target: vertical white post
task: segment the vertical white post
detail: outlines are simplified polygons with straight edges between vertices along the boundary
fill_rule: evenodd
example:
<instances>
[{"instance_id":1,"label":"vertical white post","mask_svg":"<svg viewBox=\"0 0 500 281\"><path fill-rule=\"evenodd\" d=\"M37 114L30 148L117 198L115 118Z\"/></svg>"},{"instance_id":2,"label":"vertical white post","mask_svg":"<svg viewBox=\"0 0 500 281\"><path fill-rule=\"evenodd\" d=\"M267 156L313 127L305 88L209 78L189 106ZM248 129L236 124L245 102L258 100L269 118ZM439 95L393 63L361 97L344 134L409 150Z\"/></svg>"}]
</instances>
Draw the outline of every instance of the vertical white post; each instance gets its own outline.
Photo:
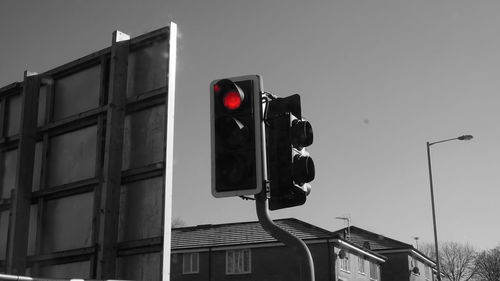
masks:
<instances>
[{"instance_id":1,"label":"vertical white post","mask_svg":"<svg viewBox=\"0 0 500 281\"><path fill-rule=\"evenodd\" d=\"M175 102L175 89L176 67L177 32L177 25L171 21L169 30L168 71L168 83L167 87L168 91L167 102L166 129L166 141L165 184L164 203L165 201L164 216L164 229L163 254L162 277L162 281L170 281L170 263L171 241L172 202L173 174L173 159L174 137L174 124Z\"/></svg>"}]
</instances>

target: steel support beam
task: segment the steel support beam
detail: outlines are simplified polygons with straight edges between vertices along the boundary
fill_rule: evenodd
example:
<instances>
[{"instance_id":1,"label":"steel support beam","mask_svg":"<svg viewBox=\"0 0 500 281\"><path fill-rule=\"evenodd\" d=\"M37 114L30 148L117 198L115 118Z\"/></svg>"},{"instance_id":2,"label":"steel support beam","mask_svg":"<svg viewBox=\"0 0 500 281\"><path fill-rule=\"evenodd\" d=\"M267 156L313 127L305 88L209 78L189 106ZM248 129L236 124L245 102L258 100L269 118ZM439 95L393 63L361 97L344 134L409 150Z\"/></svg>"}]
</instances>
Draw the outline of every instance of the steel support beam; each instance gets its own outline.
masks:
<instances>
[{"instance_id":1,"label":"steel support beam","mask_svg":"<svg viewBox=\"0 0 500 281\"><path fill-rule=\"evenodd\" d=\"M101 187L98 240L97 243L97 256L96 277L99 279L110 279L115 278L117 249L120 193L121 185L121 175L123 146L127 75L129 48L129 36L119 31L114 31L111 50L110 74L106 121L106 129L104 149L103 180Z\"/></svg>"},{"instance_id":2,"label":"steel support beam","mask_svg":"<svg viewBox=\"0 0 500 281\"><path fill-rule=\"evenodd\" d=\"M11 212L7 251L6 268L7 273L16 274L24 274L26 269L26 263L28 240L31 196L33 177L35 148L36 144L36 134L38 110L38 100L40 84L40 79L38 75L33 75L25 70L24 77L22 99L22 108L19 138L16 181L15 189L13 190L11 200Z\"/></svg>"}]
</instances>

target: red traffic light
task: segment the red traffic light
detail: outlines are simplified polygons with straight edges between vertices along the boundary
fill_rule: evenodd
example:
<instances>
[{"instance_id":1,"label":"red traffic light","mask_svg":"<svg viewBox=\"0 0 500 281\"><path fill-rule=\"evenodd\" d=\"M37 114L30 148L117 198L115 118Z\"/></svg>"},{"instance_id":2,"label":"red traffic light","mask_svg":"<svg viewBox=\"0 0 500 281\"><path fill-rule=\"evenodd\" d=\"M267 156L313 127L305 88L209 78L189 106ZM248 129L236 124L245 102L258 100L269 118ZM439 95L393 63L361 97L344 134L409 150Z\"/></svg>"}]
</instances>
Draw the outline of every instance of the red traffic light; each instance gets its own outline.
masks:
<instances>
[{"instance_id":1,"label":"red traffic light","mask_svg":"<svg viewBox=\"0 0 500 281\"><path fill-rule=\"evenodd\" d=\"M255 75L249 75L216 80L212 81L210 90L211 132L212 194L216 197L223 197L253 195L261 192L263 185L263 151L261 123L262 119L261 84L260 76Z\"/></svg>"},{"instance_id":2,"label":"red traffic light","mask_svg":"<svg viewBox=\"0 0 500 281\"><path fill-rule=\"evenodd\" d=\"M226 110L234 111L240 108L245 98L245 95L241 88L232 81L228 79L222 79L213 85L213 90L216 95Z\"/></svg>"},{"instance_id":3,"label":"red traffic light","mask_svg":"<svg viewBox=\"0 0 500 281\"><path fill-rule=\"evenodd\" d=\"M223 98L223 104L226 108L231 110L235 110L239 108L242 102L243 98L241 94L239 92L235 91L230 91L226 93Z\"/></svg>"}]
</instances>

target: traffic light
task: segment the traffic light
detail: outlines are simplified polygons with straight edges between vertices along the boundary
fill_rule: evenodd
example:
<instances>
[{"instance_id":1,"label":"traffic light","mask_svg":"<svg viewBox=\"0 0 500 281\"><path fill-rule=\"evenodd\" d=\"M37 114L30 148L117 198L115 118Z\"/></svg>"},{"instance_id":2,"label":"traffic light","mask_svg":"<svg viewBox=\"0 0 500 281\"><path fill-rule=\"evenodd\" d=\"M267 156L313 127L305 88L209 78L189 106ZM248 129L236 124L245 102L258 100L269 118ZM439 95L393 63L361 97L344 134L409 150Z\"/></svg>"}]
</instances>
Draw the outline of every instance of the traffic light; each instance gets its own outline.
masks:
<instances>
[{"instance_id":1,"label":"traffic light","mask_svg":"<svg viewBox=\"0 0 500 281\"><path fill-rule=\"evenodd\" d=\"M311 189L309 182L313 180L315 176L314 162L305 148L313 143L313 133L311 123L302 119L300 97L299 95L293 95L285 98L278 98L270 100L266 112L266 131L268 175L270 186L269 210L274 210L296 206L304 204Z\"/></svg>"},{"instance_id":2,"label":"traffic light","mask_svg":"<svg viewBox=\"0 0 500 281\"><path fill-rule=\"evenodd\" d=\"M262 120L261 80L258 75L243 76L228 78L212 81L211 86L211 157L212 193L214 197L222 197L252 195L261 192L263 183L262 136L261 124Z\"/></svg>"}]
</instances>

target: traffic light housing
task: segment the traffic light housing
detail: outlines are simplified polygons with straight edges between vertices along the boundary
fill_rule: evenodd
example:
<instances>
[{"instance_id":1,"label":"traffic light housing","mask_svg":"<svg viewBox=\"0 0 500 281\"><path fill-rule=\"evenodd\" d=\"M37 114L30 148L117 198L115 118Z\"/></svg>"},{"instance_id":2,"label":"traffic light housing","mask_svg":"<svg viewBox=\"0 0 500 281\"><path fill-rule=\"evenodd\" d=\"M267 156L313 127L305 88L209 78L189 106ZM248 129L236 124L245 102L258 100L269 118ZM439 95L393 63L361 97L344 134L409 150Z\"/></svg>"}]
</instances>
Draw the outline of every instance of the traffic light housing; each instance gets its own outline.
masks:
<instances>
[{"instance_id":1,"label":"traffic light housing","mask_svg":"<svg viewBox=\"0 0 500 281\"><path fill-rule=\"evenodd\" d=\"M261 81L259 75L249 75L215 80L211 84L211 108L211 162L212 193L214 197L223 197L253 195L261 192L263 183L262 134L261 124L262 120Z\"/></svg>"},{"instance_id":2,"label":"traffic light housing","mask_svg":"<svg viewBox=\"0 0 500 281\"><path fill-rule=\"evenodd\" d=\"M311 188L309 183L314 179L315 175L314 163L305 148L313 143L313 133L311 124L307 121L302 119L301 112L301 104L299 95L293 95L285 98L278 98L270 100L267 106L266 113L266 120L267 166L268 177L270 185L269 209L274 210L296 206L304 204Z\"/></svg>"}]
</instances>

